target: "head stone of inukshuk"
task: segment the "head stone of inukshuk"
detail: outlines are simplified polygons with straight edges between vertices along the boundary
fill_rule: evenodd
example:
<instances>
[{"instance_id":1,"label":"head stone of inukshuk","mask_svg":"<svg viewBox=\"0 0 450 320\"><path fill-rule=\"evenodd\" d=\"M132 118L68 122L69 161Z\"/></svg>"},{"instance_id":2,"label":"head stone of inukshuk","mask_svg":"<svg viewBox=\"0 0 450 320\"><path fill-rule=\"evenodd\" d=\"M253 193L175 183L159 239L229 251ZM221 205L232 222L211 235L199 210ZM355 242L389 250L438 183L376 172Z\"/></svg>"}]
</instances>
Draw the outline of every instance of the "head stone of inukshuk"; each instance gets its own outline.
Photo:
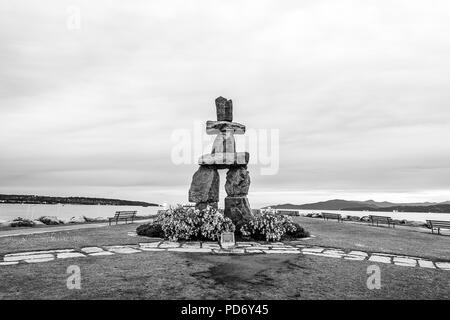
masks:
<instances>
[{"instance_id":1,"label":"head stone of inukshuk","mask_svg":"<svg viewBox=\"0 0 450 320\"><path fill-rule=\"evenodd\" d=\"M219 197L219 187L220 181L218 169L228 169L225 186L226 194L224 215L232 220L235 225L237 230L251 218L252 214L247 196L250 183L249 173L247 169L249 158L249 152L236 152L234 134L245 134L245 126L239 123L233 122L233 109L232 100L228 100L222 97L218 97L215 101L217 116L217 121L206 121L206 134L216 136L213 145L212 150L210 154L202 155L199 159L199 169L194 174L189 192L189 202L194 202L197 209L204 209L209 205L214 207L218 207Z\"/></svg>"}]
</instances>

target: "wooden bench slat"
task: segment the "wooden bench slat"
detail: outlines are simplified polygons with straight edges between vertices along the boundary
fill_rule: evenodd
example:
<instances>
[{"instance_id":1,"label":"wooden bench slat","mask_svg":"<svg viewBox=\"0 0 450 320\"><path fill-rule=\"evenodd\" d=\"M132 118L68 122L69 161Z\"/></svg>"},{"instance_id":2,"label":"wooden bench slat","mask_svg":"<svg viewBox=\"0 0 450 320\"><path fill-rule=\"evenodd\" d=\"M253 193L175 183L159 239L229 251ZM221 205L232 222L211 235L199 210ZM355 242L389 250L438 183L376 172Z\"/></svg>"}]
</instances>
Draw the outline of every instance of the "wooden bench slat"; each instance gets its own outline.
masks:
<instances>
[{"instance_id":1,"label":"wooden bench slat","mask_svg":"<svg viewBox=\"0 0 450 320\"><path fill-rule=\"evenodd\" d=\"M440 233L440 229L442 228L446 229L450 229L450 221L434 220L427 220L427 224L428 224L432 232L433 233L434 233L434 229L437 229L439 235Z\"/></svg>"},{"instance_id":2,"label":"wooden bench slat","mask_svg":"<svg viewBox=\"0 0 450 320\"><path fill-rule=\"evenodd\" d=\"M112 221L116 221L116 224L118 224L118 221L121 220L125 220L127 224L129 218L133 223L134 219L134 218L137 212L138 211L116 211L114 217L109 217L109 224L110 226Z\"/></svg>"},{"instance_id":3,"label":"wooden bench slat","mask_svg":"<svg viewBox=\"0 0 450 320\"><path fill-rule=\"evenodd\" d=\"M390 228L391 223L394 229L395 228L395 224L392 218L387 216L381 216L373 215L369 215L369 218L373 226L376 221L377 225L377 227L379 222L383 222L387 223Z\"/></svg>"},{"instance_id":4,"label":"wooden bench slat","mask_svg":"<svg viewBox=\"0 0 450 320\"><path fill-rule=\"evenodd\" d=\"M337 221L339 222L343 222L341 214L336 213L332 213L322 212L322 216L324 220L333 219L339 220Z\"/></svg>"}]
</instances>

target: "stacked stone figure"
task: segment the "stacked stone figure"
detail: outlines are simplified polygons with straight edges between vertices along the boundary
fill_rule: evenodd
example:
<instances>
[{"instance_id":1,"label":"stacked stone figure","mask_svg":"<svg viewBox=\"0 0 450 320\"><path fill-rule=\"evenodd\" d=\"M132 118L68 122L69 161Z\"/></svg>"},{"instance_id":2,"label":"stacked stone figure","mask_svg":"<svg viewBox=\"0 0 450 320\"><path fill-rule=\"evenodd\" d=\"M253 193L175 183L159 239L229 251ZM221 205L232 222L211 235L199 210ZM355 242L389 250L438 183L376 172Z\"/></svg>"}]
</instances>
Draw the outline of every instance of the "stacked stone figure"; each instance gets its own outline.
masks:
<instances>
[{"instance_id":1,"label":"stacked stone figure","mask_svg":"<svg viewBox=\"0 0 450 320\"><path fill-rule=\"evenodd\" d=\"M217 121L207 121L206 126L206 131L208 135L216 135L212 149L211 154L207 154L200 157L199 162L200 167L194 175L189 192L189 201L196 203L196 207L203 210L208 205L217 207L219 199L219 187L220 181L218 169L228 169L226 180L225 189L227 193L225 200L225 208L224 215L230 218L237 228L246 223L252 216L251 210L247 196L250 183L249 173L247 169L249 158L249 152L236 152L234 134L245 134L245 126L239 123L233 122L233 110L232 101L219 96L215 101L217 114Z\"/></svg>"}]
</instances>

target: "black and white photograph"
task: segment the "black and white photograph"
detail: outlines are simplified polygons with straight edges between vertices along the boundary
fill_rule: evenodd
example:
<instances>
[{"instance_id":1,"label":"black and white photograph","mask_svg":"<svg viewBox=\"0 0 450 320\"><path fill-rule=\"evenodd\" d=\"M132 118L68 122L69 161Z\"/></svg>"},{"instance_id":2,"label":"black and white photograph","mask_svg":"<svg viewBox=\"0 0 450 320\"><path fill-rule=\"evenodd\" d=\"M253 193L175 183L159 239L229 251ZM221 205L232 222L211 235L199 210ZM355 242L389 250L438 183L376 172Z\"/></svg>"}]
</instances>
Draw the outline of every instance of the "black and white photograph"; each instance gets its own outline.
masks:
<instances>
[{"instance_id":1,"label":"black and white photograph","mask_svg":"<svg viewBox=\"0 0 450 320\"><path fill-rule=\"evenodd\" d=\"M373 303L377 300L450 300L450 1L407 0L165 0L0 0L0 300L138 300L142 303L178 303L164 308L178 319L193 317L231 319L238 316L261 319L278 313L274 303L286 301L296 308L310 300L362 300Z\"/></svg>"}]
</instances>

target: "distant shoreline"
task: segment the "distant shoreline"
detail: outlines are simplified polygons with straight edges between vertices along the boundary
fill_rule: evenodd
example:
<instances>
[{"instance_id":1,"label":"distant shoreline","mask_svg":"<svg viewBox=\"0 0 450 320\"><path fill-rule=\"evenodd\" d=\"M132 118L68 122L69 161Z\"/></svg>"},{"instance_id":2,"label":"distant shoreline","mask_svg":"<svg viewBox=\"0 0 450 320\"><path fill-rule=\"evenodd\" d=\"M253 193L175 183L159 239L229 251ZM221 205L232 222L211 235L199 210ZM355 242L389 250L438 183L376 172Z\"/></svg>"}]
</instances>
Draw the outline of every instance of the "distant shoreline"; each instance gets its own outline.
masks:
<instances>
[{"instance_id":1,"label":"distant shoreline","mask_svg":"<svg viewBox=\"0 0 450 320\"><path fill-rule=\"evenodd\" d=\"M47 204L51 205L55 204L72 205L92 205L127 206L142 206L140 207L160 206L159 204L140 201L125 200L119 199L98 198L82 197L56 197L48 196L26 195L12 195L0 194L0 204Z\"/></svg>"},{"instance_id":2,"label":"distant shoreline","mask_svg":"<svg viewBox=\"0 0 450 320\"><path fill-rule=\"evenodd\" d=\"M393 203L384 201L382 202L377 202L372 200L362 201L358 201L338 199L299 205L290 203L267 206L263 208L279 209L282 210L290 209L288 210L329 210L352 211L362 211L385 212L401 212L410 213L414 212L421 213L450 213L450 201L448 201L437 203L428 202L420 203Z\"/></svg>"},{"instance_id":3,"label":"distant shoreline","mask_svg":"<svg viewBox=\"0 0 450 320\"><path fill-rule=\"evenodd\" d=\"M289 212L295 215L306 216L311 215L316 216L320 215L324 212L334 213L341 214L343 218L348 218L359 217L357 218L367 217L370 215L388 216L395 220L408 220L408 221L425 223L427 219L428 220L437 220L450 221L450 214L446 213L432 212L396 212L374 211L358 211L330 210L304 209L271 209L285 214Z\"/></svg>"},{"instance_id":4,"label":"distant shoreline","mask_svg":"<svg viewBox=\"0 0 450 320\"><path fill-rule=\"evenodd\" d=\"M100 203L96 204L84 203L65 203L55 202L51 203L33 202L4 202L0 201L0 205L3 204L29 204L50 205L84 205L89 206L89 205L110 206L127 206L148 207L161 207L161 205L155 204L144 205L128 204L118 204Z\"/></svg>"}]
</instances>

